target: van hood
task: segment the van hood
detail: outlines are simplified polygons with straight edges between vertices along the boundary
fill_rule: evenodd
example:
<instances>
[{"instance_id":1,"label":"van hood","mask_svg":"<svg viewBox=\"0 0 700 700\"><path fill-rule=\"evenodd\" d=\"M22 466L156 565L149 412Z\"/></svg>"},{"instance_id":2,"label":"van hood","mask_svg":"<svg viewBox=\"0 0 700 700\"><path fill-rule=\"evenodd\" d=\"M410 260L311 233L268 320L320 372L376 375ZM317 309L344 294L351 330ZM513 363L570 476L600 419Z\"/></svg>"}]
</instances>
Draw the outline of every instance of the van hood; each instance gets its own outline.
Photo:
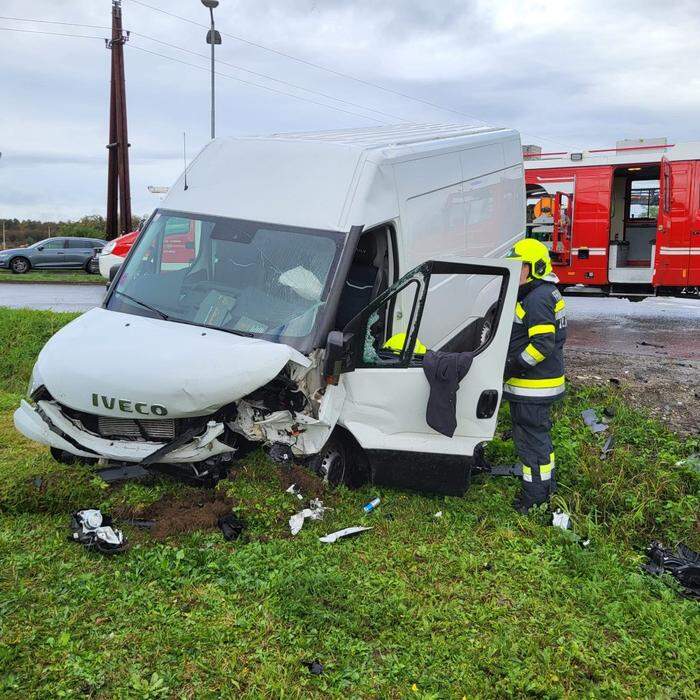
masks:
<instances>
[{"instance_id":1,"label":"van hood","mask_svg":"<svg viewBox=\"0 0 700 700\"><path fill-rule=\"evenodd\" d=\"M247 338L216 330L96 308L86 313L57 332L42 349L35 366L35 379L44 384L55 400L71 408L98 415L131 418L187 417L208 415L230 402L240 399L271 380L290 362L307 368L311 361L292 347L259 339Z\"/></svg>"}]
</instances>

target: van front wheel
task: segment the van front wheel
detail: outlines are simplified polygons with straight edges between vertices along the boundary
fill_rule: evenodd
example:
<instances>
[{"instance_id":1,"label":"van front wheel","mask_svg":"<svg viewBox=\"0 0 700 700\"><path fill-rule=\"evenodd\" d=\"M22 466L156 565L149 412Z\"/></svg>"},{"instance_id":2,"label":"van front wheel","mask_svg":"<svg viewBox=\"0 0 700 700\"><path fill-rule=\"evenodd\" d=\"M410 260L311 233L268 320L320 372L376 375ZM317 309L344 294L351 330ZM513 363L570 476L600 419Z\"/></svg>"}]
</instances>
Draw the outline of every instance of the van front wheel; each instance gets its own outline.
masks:
<instances>
[{"instance_id":1,"label":"van front wheel","mask_svg":"<svg viewBox=\"0 0 700 700\"><path fill-rule=\"evenodd\" d=\"M352 435L340 427L337 427L320 452L309 459L307 466L322 478L325 483L332 488L336 487L342 484L351 488L358 488L369 481L369 468L366 457L361 448Z\"/></svg>"}]
</instances>

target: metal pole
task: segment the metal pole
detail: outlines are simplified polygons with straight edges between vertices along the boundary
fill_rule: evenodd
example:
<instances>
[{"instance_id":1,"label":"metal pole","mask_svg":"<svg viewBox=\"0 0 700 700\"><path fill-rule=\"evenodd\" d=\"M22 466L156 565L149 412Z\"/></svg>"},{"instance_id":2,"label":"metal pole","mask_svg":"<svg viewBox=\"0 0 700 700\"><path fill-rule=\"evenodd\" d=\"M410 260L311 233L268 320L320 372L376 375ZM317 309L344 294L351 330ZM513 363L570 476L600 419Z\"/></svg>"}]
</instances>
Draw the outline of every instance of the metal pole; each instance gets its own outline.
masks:
<instances>
[{"instance_id":1,"label":"metal pole","mask_svg":"<svg viewBox=\"0 0 700 700\"><path fill-rule=\"evenodd\" d=\"M5 222L3 219L2 228L3 248L3 250L6 250L6 239L5 234L6 236L5 226Z\"/></svg>"},{"instance_id":2,"label":"metal pole","mask_svg":"<svg viewBox=\"0 0 700 700\"><path fill-rule=\"evenodd\" d=\"M211 28L211 33L212 37L211 46L211 139L215 139L215 46L216 42L214 39L215 35L215 25L213 12L213 8L210 6Z\"/></svg>"}]
</instances>

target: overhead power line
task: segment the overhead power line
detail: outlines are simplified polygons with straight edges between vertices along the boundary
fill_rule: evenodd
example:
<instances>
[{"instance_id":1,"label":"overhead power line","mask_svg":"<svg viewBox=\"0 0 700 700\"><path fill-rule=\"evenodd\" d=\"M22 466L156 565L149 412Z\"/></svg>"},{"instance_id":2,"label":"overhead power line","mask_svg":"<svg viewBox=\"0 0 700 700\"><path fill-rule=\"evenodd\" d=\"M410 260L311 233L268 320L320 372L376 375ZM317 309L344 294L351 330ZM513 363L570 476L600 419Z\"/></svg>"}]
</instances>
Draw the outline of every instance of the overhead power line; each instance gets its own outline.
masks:
<instances>
[{"instance_id":1,"label":"overhead power line","mask_svg":"<svg viewBox=\"0 0 700 700\"><path fill-rule=\"evenodd\" d=\"M51 24L74 27L87 28L111 30L111 27L104 25L100 25L82 24L70 22L54 21L39 19L35 19L23 18L0 16L0 20L6 20L22 22L26 22L46 24Z\"/></svg>"},{"instance_id":2,"label":"overhead power line","mask_svg":"<svg viewBox=\"0 0 700 700\"><path fill-rule=\"evenodd\" d=\"M263 73L251 70L242 66L225 61L219 58L216 63L224 65L244 72L254 76L262 78L296 89L300 90L354 107L381 115L388 118L406 122L412 121L404 117L381 110L373 108L354 102L323 92L312 89ZM139 37L183 52L204 59L209 60L209 56L191 50L156 38L139 32L131 31L130 33L132 37Z\"/></svg>"},{"instance_id":3,"label":"overhead power line","mask_svg":"<svg viewBox=\"0 0 700 700\"><path fill-rule=\"evenodd\" d=\"M277 55L287 59L372 88L443 111L451 113L486 124L490 123L476 116L454 108L446 106L406 93L382 85L291 54L233 34L220 30L221 34L245 44ZM140 0L129 0L133 3L201 28L207 29L208 26L186 17L168 11ZM536 139L556 144L560 146L564 143L528 132L529 136L534 136ZM566 145L567 150L570 145Z\"/></svg>"},{"instance_id":4,"label":"overhead power line","mask_svg":"<svg viewBox=\"0 0 700 700\"><path fill-rule=\"evenodd\" d=\"M224 31L219 31L223 35L259 49L273 53L285 58L329 73L409 100L415 101L439 110L451 112L486 124L486 121L468 113L438 104L358 77L314 62L250 40ZM147 3L142 0L130 0L131 2L199 27L206 28L208 26Z\"/></svg>"},{"instance_id":5,"label":"overhead power line","mask_svg":"<svg viewBox=\"0 0 700 700\"><path fill-rule=\"evenodd\" d=\"M104 41L107 37L94 35L86 35L52 32L33 30L29 30L5 27L0 27L0 30L5 31L33 34L59 36L64 37L81 38L98 39Z\"/></svg>"},{"instance_id":6,"label":"overhead power line","mask_svg":"<svg viewBox=\"0 0 700 700\"><path fill-rule=\"evenodd\" d=\"M366 119L382 124L384 122L371 116L348 110L325 103L310 99L274 88L249 81L217 71L214 71L216 75L236 81L240 83L289 97L321 106L330 109ZM205 71L210 72L209 68L192 63L157 52L149 50L131 43L129 48L156 56L188 66Z\"/></svg>"}]
</instances>

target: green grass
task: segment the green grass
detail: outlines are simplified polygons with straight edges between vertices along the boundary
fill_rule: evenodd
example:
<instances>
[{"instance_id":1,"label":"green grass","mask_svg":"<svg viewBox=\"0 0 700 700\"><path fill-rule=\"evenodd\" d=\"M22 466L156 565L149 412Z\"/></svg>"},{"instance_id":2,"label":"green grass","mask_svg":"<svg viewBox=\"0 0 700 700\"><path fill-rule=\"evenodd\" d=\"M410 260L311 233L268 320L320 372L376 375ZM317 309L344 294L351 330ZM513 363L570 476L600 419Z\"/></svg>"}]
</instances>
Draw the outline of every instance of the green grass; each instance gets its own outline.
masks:
<instances>
[{"instance_id":1,"label":"green grass","mask_svg":"<svg viewBox=\"0 0 700 700\"><path fill-rule=\"evenodd\" d=\"M670 583L640 574L641 551L652 537L699 546L700 474L674 463L698 448L696 440L683 442L646 417L627 408L619 394L597 390L576 392L558 409L555 433L561 500L572 510L577 532L592 540L584 549L566 533L547 526L544 513L518 518L509 507L517 486L514 479L477 480L465 498L428 497L389 489L338 490L323 497L330 510L324 522L308 522L296 539L289 536L286 522L299 503L283 491L278 470L258 452L244 461L236 479L223 484L248 526L243 539L227 544L218 533L192 533L157 544L145 534L125 527L134 545L127 554L109 559L66 541L68 514L75 508L98 505L108 509L122 503L146 504L168 493L196 496L196 491L166 481L107 488L81 467L63 467L13 431L10 415L23 393L35 354L53 331L72 316L38 312L0 310L0 563L0 696L5 697L340 697L618 697L697 698L700 685L700 619L698 603L681 598ZM618 408L613 424L618 446L609 461L598 460L600 441L581 424L580 409L613 404ZM367 523L375 529L353 540L323 546L316 537L343 526ZM496 439L489 450L494 457L511 458L511 445ZM301 663L316 658L326 666L322 676L312 676ZM362 515L361 505L377 494L383 500L372 515Z\"/></svg>"},{"instance_id":2,"label":"green grass","mask_svg":"<svg viewBox=\"0 0 700 700\"><path fill-rule=\"evenodd\" d=\"M106 281L100 274L89 274L84 271L78 270L55 270L49 271L43 270L31 270L24 274L14 274L10 271L4 269L0 271L0 283L50 283L73 284L88 284L105 285Z\"/></svg>"}]
</instances>

